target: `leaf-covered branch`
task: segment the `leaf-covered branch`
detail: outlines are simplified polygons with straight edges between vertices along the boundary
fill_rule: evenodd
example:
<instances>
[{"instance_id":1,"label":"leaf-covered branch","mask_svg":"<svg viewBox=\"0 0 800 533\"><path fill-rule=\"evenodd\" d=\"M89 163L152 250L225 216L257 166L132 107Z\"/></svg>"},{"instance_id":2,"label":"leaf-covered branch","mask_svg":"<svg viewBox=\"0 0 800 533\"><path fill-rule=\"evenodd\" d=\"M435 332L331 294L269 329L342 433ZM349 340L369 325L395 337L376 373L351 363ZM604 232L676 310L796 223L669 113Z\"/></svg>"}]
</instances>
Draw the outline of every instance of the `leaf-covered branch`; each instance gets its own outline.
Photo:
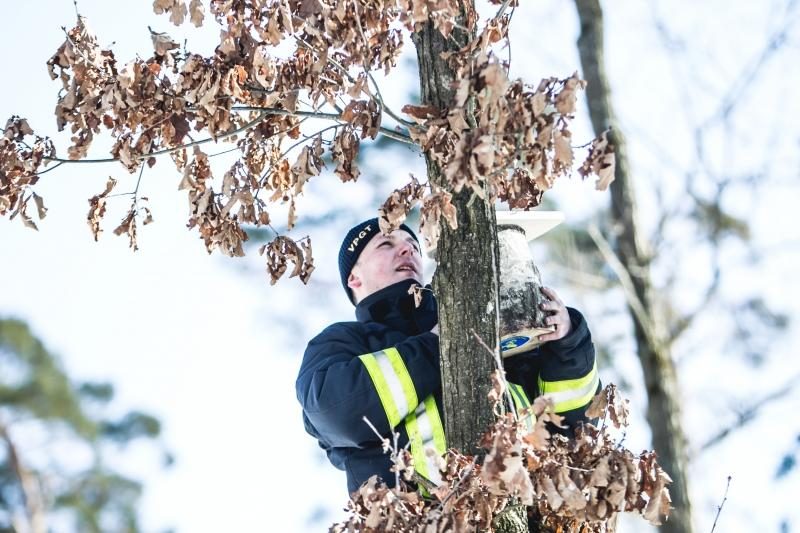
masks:
<instances>
[{"instance_id":1,"label":"leaf-covered branch","mask_svg":"<svg viewBox=\"0 0 800 533\"><path fill-rule=\"evenodd\" d=\"M516 1L495 1L500 8L471 42L447 58L459 76L454 99L445 110L410 104L402 108L408 119L388 107L372 73L379 69L388 74L394 67L407 35L430 21L447 38L460 23L476 27L479 22L475 12L458 24L459 1L392 0L378 4L357 0L319 2L209 3L208 12L201 1L157 0L153 8L178 26L188 20L200 27L209 14L222 26L215 54L203 57L181 46L166 33L150 30L153 52L123 63L90 31L83 16L65 34L64 42L46 63L51 77L61 85L55 108L57 130L70 133L66 157L57 155L52 140L36 136L25 120L12 116L0 141L0 215L19 216L26 225L36 227L27 210L32 199L42 218L46 209L34 189L39 178L56 167L42 168L47 163L120 163L130 174L157 164L157 155L169 155L182 177L179 188L186 191L191 209L187 227L198 230L209 252L217 249L228 255L243 255L244 225L270 225L269 202L289 204L287 227L290 231L297 219L296 201L309 179L323 171L322 154L328 150L335 164L334 173L344 182L359 179L358 157L360 142L381 135L416 146L445 171L448 185L423 197L405 197L414 187L398 189L384 211L384 231L393 227L420 200L425 214L423 232L432 248L436 245L440 215L454 223L455 213L449 196L467 186L476 195L499 199L520 210L535 207L557 178L571 173L574 161L569 124L575 112L578 91L585 85L577 76L544 79L536 88L509 77L491 48L507 37L509 18L505 13ZM605 139L597 139L579 172L600 175L599 187L604 188L613 175L614 151ZM200 146L228 139L236 141L240 156L219 181ZM114 233L127 234L135 250L137 220L153 221L149 209L139 206L135 200ZM110 199L116 196L109 190L90 199L89 225L96 240ZM302 133L301 123L311 118L335 122L332 140ZM113 144L109 158L88 158L92 142L100 135L110 136ZM299 248L273 245L273 252L292 262ZM285 40L296 45L287 57L276 57L272 48ZM398 122L407 132L382 126L384 114ZM276 258L269 279L283 270ZM286 144L299 151L290 161ZM321 110L326 105L336 109L335 113Z\"/></svg>"}]
</instances>

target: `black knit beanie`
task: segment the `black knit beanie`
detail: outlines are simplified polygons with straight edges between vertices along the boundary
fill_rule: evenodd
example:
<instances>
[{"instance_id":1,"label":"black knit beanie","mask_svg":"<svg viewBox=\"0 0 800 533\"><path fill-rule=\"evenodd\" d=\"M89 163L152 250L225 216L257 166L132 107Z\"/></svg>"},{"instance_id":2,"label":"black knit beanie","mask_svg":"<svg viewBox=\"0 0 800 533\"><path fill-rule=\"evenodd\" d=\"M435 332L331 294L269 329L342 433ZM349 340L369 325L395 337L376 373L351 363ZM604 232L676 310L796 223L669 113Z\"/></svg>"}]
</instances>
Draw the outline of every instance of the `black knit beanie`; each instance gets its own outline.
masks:
<instances>
[{"instance_id":1,"label":"black knit beanie","mask_svg":"<svg viewBox=\"0 0 800 533\"><path fill-rule=\"evenodd\" d=\"M356 263L360 255L368 243L372 238L380 233L378 218L373 218L360 223L349 230L344 239L341 245L338 258L341 281L350 301L354 303L352 292L348 286L347 281L353 267ZM419 241L415 233L406 224L401 224L399 228L407 232L418 242Z\"/></svg>"}]
</instances>

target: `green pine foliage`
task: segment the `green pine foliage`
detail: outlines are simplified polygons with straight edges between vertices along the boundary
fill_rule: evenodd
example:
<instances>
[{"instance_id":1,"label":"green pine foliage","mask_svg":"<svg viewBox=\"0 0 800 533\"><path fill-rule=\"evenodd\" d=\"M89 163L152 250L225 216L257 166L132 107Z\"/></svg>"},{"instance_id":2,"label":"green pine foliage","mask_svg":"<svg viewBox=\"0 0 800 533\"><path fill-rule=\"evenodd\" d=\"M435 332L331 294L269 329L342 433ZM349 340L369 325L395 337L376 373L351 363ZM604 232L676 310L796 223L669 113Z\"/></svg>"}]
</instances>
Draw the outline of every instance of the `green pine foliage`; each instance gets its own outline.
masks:
<instances>
[{"instance_id":1,"label":"green pine foliage","mask_svg":"<svg viewBox=\"0 0 800 533\"><path fill-rule=\"evenodd\" d=\"M146 413L131 411L116 420L103 416L113 400L114 390L112 384L91 382L79 383L72 380L59 361L22 320L0 318L0 532L62 530L55 523L83 532L138 532L137 505L142 489L140 483L117 472L105 462L104 451L112 444L117 449L136 439L157 439L162 428L158 419ZM72 460L46 451L60 448L82 450L89 463Z\"/></svg>"}]
</instances>

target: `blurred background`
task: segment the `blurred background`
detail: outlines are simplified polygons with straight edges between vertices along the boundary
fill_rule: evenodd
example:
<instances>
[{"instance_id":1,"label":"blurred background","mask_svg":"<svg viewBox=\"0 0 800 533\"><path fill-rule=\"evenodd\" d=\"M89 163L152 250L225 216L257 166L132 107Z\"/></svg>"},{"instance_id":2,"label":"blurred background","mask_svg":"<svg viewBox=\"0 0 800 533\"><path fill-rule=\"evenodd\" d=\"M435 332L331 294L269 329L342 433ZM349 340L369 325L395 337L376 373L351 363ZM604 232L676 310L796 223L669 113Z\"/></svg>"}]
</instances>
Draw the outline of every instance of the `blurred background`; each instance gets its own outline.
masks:
<instances>
[{"instance_id":1,"label":"blurred background","mask_svg":"<svg viewBox=\"0 0 800 533\"><path fill-rule=\"evenodd\" d=\"M136 179L117 164L67 164L42 177L36 189L49 211L33 232L18 219L0 221L0 531L10 531L25 514L18 473L44 491L51 531L323 531L345 515L345 475L333 468L304 428L293 385L306 342L329 323L354 317L338 279L336 256L342 236L354 224L373 215L392 190L425 173L423 158L403 145L381 140L361 146L359 182L342 184L330 169L311 180L298 204L299 222L290 237L311 236L317 268L308 286L288 278L271 287L257 248L273 236L254 230L246 258L208 255L196 232L187 230L188 204L171 161L144 170L139 192L148 197L155 223L139 229L139 252L111 231L128 211L129 197L110 198L100 240L95 243L86 224L87 200L102 191L109 176L119 180L118 191L134 190ZM798 1L710 2L624 0L605 4L605 62L620 129L626 138L638 212L637 229L648 254L649 276L676 369L689 452L688 477L696 531L710 531L732 476L717 531L799 532L800 455L800 361L795 354L800 338L797 272L800 265L800 230L795 222L800 189L800 34ZM648 396L619 274L586 229L595 226L602 236L611 232L610 196L576 177L560 180L545 196L546 208L564 211L567 222L536 241L532 248L545 282L586 315L599 353L602 381L616 383L630 400L634 420L623 441L635 453L653 446L645 414ZM75 22L75 5L67 0L3 3L0 118L22 115L37 132L51 136L62 153L69 136L57 134L53 112L60 83L49 78L45 64ZM524 2L514 11L510 42L511 74L535 85L543 76L567 77L580 68L577 13L572 2ZM148 25L205 54L212 54L219 29L208 17L203 29L177 28L152 12L151 2L81 0L77 6L102 45L112 45L119 63L152 53ZM389 79L378 78L385 99L394 110L418 101L416 55L408 38L406 51ZM575 145L587 143L593 136L584 99L573 128ZM285 230L285 205L270 210L276 229ZM220 175L236 154L224 153L211 159ZM108 139L97 139L89 156L107 157ZM648 531L643 520L624 520L621 531ZM205 147L213 155L232 147L222 143ZM483 14L495 9L477 0ZM428 279L436 266L426 262Z\"/></svg>"}]
</instances>

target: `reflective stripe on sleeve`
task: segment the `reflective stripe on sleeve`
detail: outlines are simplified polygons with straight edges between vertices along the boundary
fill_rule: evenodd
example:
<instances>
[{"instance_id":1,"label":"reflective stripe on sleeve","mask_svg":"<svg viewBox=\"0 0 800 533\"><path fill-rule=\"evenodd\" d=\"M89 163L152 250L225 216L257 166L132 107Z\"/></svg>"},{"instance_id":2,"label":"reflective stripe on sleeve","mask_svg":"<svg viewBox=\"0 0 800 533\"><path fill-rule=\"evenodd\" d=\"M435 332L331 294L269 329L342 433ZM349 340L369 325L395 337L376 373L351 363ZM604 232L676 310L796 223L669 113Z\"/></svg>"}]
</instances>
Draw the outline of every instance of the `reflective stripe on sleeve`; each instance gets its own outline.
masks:
<instances>
[{"instance_id":1,"label":"reflective stripe on sleeve","mask_svg":"<svg viewBox=\"0 0 800 533\"><path fill-rule=\"evenodd\" d=\"M387 348L387 349L368 354L364 354L358 357L366 367L378 394L390 425L394 429L409 413L413 409L417 407L418 401L413 382L399 353L395 348Z\"/></svg>"},{"instance_id":2,"label":"reflective stripe on sleeve","mask_svg":"<svg viewBox=\"0 0 800 533\"><path fill-rule=\"evenodd\" d=\"M430 395L418 406L416 410L407 416L405 424L411 446L411 451L414 462L415 469L419 474L437 485L441 484L441 475L439 469L438 459L446 452L446 445L444 431L434 397Z\"/></svg>"},{"instance_id":3,"label":"reflective stripe on sleeve","mask_svg":"<svg viewBox=\"0 0 800 533\"><path fill-rule=\"evenodd\" d=\"M517 412L520 418L520 421L524 423L529 433L534 430L535 417L529 409L531 405L522 386L512 383L508 383Z\"/></svg>"},{"instance_id":4,"label":"reflective stripe on sleeve","mask_svg":"<svg viewBox=\"0 0 800 533\"><path fill-rule=\"evenodd\" d=\"M554 411L557 413L568 411L582 407L590 403L596 392L599 382L599 376L595 363L590 372L584 376L576 379L550 382L542 380L540 376L538 384L541 394L551 399L554 403Z\"/></svg>"}]
</instances>

